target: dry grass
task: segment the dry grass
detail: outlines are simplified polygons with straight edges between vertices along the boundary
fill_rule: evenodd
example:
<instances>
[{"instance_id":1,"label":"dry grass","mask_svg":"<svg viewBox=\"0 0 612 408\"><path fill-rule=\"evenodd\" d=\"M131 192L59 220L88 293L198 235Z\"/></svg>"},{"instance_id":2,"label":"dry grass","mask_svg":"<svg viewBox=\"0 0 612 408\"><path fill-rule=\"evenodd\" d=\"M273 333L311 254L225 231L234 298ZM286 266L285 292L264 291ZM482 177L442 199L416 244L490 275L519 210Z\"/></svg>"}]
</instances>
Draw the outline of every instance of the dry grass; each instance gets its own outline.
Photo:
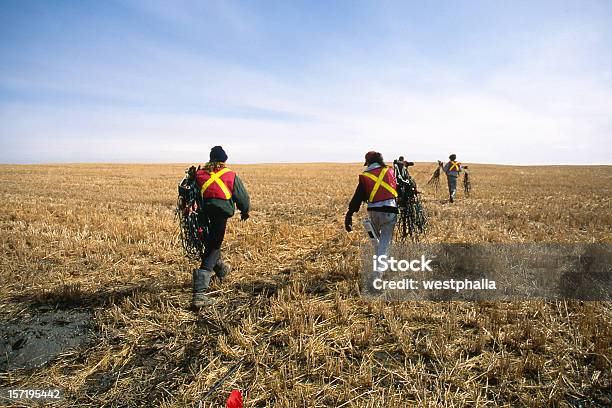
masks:
<instances>
[{"instance_id":1,"label":"dry grass","mask_svg":"<svg viewBox=\"0 0 612 408\"><path fill-rule=\"evenodd\" d=\"M247 222L230 221L224 254L235 270L227 282L213 288L218 304L199 313L189 312L191 267L176 242L177 226L173 216L177 184L186 165L89 165L1 166L1 259L0 320L6 321L43 307L93 309L93 341L85 348L65 353L43 368L0 375L5 387L61 387L67 394L61 406L196 406L203 394L232 364L244 358L244 364L203 406L221 406L232 387L244 390L248 406L300 407L457 406L580 406L611 405L612 318L609 304L572 302L454 303L369 303L359 298L359 245L367 240L359 231L348 235L343 228L343 217L361 167L355 164L235 166L251 193L253 204L252 218ZM443 202L443 187L437 195L425 185L435 165L419 164L414 171L430 214L429 242L611 242L612 167L511 167L472 165L474 195L451 206ZM257 350L254 345L274 327L278 328Z\"/></svg>"}]
</instances>

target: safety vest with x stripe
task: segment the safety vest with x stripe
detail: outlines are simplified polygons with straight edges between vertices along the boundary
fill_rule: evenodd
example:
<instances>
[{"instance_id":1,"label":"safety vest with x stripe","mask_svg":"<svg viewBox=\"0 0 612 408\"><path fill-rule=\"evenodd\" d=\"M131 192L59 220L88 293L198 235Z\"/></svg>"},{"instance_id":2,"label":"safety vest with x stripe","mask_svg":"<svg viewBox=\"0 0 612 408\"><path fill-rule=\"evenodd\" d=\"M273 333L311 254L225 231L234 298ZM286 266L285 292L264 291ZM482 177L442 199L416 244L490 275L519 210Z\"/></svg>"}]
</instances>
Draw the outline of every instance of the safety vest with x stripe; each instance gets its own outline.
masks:
<instances>
[{"instance_id":1,"label":"safety vest with x stripe","mask_svg":"<svg viewBox=\"0 0 612 408\"><path fill-rule=\"evenodd\" d=\"M450 160L449 165L450 163L448 171L454 171L458 172L461 171L461 163L460 163L456 161L451 161Z\"/></svg>"},{"instance_id":2,"label":"safety vest with x stripe","mask_svg":"<svg viewBox=\"0 0 612 408\"><path fill-rule=\"evenodd\" d=\"M227 168L223 168L215 172L201 169L196 172L196 180L197 184L200 189L203 198L212 198L228 200L232 197L234 188L235 172Z\"/></svg>"},{"instance_id":3,"label":"safety vest with x stripe","mask_svg":"<svg viewBox=\"0 0 612 408\"><path fill-rule=\"evenodd\" d=\"M372 203L397 197L397 182L392 168L385 166L365 171L360 176L360 182L364 187L368 198L368 202Z\"/></svg>"}]
</instances>

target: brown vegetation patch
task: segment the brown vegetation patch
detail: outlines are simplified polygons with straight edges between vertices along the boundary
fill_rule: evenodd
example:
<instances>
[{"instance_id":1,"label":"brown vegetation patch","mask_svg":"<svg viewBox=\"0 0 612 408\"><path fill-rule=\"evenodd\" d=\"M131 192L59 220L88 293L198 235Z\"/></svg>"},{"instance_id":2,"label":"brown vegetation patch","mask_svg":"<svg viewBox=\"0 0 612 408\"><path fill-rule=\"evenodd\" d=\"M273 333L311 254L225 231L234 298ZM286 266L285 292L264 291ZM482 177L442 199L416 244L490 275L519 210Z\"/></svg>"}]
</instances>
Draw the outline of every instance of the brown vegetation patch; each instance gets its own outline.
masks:
<instances>
[{"instance_id":1,"label":"brown vegetation patch","mask_svg":"<svg viewBox=\"0 0 612 408\"><path fill-rule=\"evenodd\" d=\"M221 407L231 388L244 389L247 406L307 407L439 406L611 406L611 379L612 341L610 304L595 302L443 302L369 303L359 296L359 245L367 240L360 230L347 235L342 220L362 166L352 164L235 166L250 191L253 203L252 218L246 222L230 221L224 252L234 270L226 282L211 287L218 304L197 314L189 310L191 267L181 254L173 211L177 185L186 165L89 165L1 166L0 173L2 198L0 224L3 252L0 262L3 285L0 291L0 321L7 322L44 308L69 310L86 308L92 312L92 342L61 354L43 367L0 374L4 387L64 389L66 395L60 406L195 406L208 390L235 362L244 362L208 400ZM523 167L470 165L474 191L470 198L461 197L455 205L446 204L443 191L436 192L426 185L434 164L419 164L413 169L431 219L427 242L611 242L612 169L608 167Z\"/></svg>"}]
</instances>

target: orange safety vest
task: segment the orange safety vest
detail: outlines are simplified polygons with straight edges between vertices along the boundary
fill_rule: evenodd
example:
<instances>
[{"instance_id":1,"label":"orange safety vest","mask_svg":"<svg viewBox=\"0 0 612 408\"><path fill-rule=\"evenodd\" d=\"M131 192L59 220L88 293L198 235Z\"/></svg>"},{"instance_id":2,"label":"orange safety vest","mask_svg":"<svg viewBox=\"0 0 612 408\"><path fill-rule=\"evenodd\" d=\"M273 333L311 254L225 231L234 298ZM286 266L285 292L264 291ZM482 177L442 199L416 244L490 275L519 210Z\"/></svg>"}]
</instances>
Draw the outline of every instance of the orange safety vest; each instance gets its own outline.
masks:
<instances>
[{"instance_id":1,"label":"orange safety vest","mask_svg":"<svg viewBox=\"0 0 612 408\"><path fill-rule=\"evenodd\" d=\"M450 165L451 164L448 171L455 171L459 172L461 169L461 163L460 163L456 161L450 161Z\"/></svg>"},{"instance_id":2,"label":"orange safety vest","mask_svg":"<svg viewBox=\"0 0 612 408\"><path fill-rule=\"evenodd\" d=\"M372 203L398 197L396 179L392 167L384 166L363 172L360 176L360 183L363 185L368 196L368 202Z\"/></svg>"},{"instance_id":3,"label":"orange safety vest","mask_svg":"<svg viewBox=\"0 0 612 408\"><path fill-rule=\"evenodd\" d=\"M196 182L201 192L202 198L213 198L229 200L232 197L234 188L234 182L236 174L228 168L223 168L216 172L201 169L196 172Z\"/></svg>"}]
</instances>

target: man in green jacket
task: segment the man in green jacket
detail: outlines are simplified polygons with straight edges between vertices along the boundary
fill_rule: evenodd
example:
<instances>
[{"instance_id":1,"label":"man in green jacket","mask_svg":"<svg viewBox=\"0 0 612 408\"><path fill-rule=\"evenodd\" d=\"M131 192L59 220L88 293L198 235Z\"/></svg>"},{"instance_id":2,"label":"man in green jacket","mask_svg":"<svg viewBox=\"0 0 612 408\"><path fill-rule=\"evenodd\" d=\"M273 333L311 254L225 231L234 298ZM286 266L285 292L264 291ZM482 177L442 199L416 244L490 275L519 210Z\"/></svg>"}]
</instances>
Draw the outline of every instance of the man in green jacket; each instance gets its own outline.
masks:
<instances>
[{"instance_id":1,"label":"man in green jacket","mask_svg":"<svg viewBox=\"0 0 612 408\"><path fill-rule=\"evenodd\" d=\"M193 271L193 299L192 303L194 308L199 308L213 303L211 299L205 295L210 283L213 272L221 279L229 273L229 268L223 261L221 255L221 246L223 242L228 218L233 217L236 205L241 213L241 220L247 220L249 216L250 203L249 196L242 182L235 172L226 167L227 155L221 146L216 146L211 149L210 156L210 161L196 172L196 183L201 192L202 198L202 208L204 216L208 218L208 230L204 244L205 248L200 268Z\"/></svg>"}]
</instances>

